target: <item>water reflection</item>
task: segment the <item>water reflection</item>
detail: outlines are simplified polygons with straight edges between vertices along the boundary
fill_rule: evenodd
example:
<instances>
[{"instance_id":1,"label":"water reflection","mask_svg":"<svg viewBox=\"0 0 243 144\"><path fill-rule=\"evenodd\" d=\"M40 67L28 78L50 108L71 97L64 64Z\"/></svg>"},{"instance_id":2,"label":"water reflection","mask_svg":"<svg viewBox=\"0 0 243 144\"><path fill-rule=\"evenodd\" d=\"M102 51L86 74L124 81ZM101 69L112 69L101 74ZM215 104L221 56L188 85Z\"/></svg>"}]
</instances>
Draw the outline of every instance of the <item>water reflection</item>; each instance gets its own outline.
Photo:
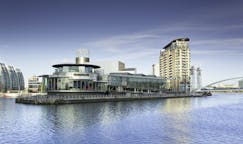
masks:
<instances>
[{"instance_id":1,"label":"water reflection","mask_svg":"<svg viewBox=\"0 0 243 144\"><path fill-rule=\"evenodd\" d=\"M165 99L118 102L88 103L64 105L46 105L42 106L34 105L15 104L13 99L8 99L0 98L0 143L89 143L201 143L197 141L209 143L214 143L215 140L221 140L221 136L217 134L219 130L226 135L229 129L237 129L233 136L227 136L228 140L234 137L239 137L243 132L242 117L241 113L243 110L243 96L240 94L234 94L232 95L217 95L212 97L198 98L185 98ZM243 139L238 138L233 140L237 142Z\"/></svg>"},{"instance_id":2,"label":"water reflection","mask_svg":"<svg viewBox=\"0 0 243 144\"><path fill-rule=\"evenodd\" d=\"M176 98L174 99L166 99L163 105L162 104L163 108L162 107L161 111L170 113L174 113L187 111L192 109L192 99L188 98Z\"/></svg>"}]
</instances>

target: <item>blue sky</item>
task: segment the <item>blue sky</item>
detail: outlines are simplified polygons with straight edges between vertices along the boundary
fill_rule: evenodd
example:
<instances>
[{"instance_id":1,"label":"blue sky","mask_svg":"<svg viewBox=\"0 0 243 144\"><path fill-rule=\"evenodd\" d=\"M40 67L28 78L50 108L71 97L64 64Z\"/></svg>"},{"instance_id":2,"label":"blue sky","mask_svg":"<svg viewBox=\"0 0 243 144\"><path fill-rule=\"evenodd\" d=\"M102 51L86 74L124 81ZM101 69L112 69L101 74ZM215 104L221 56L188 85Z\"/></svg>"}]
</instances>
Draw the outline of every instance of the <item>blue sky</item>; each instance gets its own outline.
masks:
<instances>
[{"instance_id":1,"label":"blue sky","mask_svg":"<svg viewBox=\"0 0 243 144\"><path fill-rule=\"evenodd\" d=\"M73 62L78 48L86 48L90 50L91 61L98 60L120 60L126 63L127 67L137 67L139 73L151 74L151 65L158 62L160 50L173 39L184 37L190 37L191 61L193 65L200 66L203 71L203 84L231 77L243 76L243 67L242 63L243 59L243 1L235 0L228 1L224 0L146 0L47 0L0 0L0 62L20 68L23 72L26 79L32 75L50 74L54 71L50 65L65 62Z\"/></svg>"}]
</instances>

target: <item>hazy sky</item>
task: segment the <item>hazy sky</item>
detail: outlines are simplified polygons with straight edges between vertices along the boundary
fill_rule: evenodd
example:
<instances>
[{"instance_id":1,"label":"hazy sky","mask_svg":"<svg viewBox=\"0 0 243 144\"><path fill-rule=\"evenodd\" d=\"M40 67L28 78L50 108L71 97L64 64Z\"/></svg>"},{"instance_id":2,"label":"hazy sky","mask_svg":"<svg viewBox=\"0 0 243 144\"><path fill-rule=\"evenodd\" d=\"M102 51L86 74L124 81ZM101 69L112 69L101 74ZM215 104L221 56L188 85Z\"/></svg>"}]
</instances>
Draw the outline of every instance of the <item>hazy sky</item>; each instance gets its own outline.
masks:
<instances>
[{"instance_id":1,"label":"hazy sky","mask_svg":"<svg viewBox=\"0 0 243 144\"><path fill-rule=\"evenodd\" d=\"M200 66L203 71L203 83L205 84L230 77L243 76L243 13L243 1L239 0L163 0L55 0L0 0L0 62L20 68L26 79L32 75L51 74L53 71L52 64L67 62L74 62L77 48L86 48L90 50L91 61L98 60L120 60L126 63L127 67L137 67L138 72L148 74L152 72L151 64L159 63L159 56L161 48L174 39L184 37L190 37L191 61L193 65Z\"/></svg>"}]
</instances>

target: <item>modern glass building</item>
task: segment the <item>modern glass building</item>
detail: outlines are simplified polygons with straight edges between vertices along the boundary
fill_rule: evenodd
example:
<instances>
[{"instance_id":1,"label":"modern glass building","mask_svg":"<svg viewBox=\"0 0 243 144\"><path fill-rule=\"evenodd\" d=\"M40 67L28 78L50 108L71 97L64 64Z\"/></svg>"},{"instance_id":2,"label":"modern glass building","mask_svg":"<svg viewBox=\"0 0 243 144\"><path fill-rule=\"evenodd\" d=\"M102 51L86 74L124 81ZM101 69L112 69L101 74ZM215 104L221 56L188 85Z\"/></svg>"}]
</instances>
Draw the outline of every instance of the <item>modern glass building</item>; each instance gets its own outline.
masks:
<instances>
[{"instance_id":1,"label":"modern glass building","mask_svg":"<svg viewBox=\"0 0 243 144\"><path fill-rule=\"evenodd\" d=\"M23 74L20 69L16 68L16 71L18 79L18 84L19 82L18 89L20 90L24 90L25 88L25 84Z\"/></svg>"},{"instance_id":2,"label":"modern glass building","mask_svg":"<svg viewBox=\"0 0 243 144\"><path fill-rule=\"evenodd\" d=\"M6 67L5 64L1 63L0 64L0 92L15 91L24 90L24 78L22 72L21 73L20 69L14 69L14 67L10 66Z\"/></svg>"},{"instance_id":3,"label":"modern glass building","mask_svg":"<svg viewBox=\"0 0 243 144\"><path fill-rule=\"evenodd\" d=\"M17 74L13 66L8 66L8 70L10 78L10 89L13 90L18 90L19 88L19 82Z\"/></svg>"},{"instance_id":4,"label":"modern glass building","mask_svg":"<svg viewBox=\"0 0 243 144\"><path fill-rule=\"evenodd\" d=\"M154 76L149 76L141 74L119 73L115 73L105 74L100 70L100 66L89 63L89 57L76 57L76 64L59 64L53 65L55 72L51 75L45 75L41 76L44 82L42 87L46 89L48 93L71 93L69 92L76 93L98 93L121 92L144 92L148 93L155 92L159 92L163 90L165 86L165 81L161 78Z\"/></svg>"},{"instance_id":5,"label":"modern glass building","mask_svg":"<svg viewBox=\"0 0 243 144\"><path fill-rule=\"evenodd\" d=\"M165 80L162 79L153 75L135 74L125 73L110 73L108 77L108 91L113 92L111 91L120 92L145 92L149 93L154 92L160 92L164 90L166 85Z\"/></svg>"},{"instance_id":6,"label":"modern glass building","mask_svg":"<svg viewBox=\"0 0 243 144\"><path fill-rule=\"evenodd\" d=\"M106 90L105 86L106 86L104 81L103 80L104 77L101 75L100 71L96 70L100 68L100 66L94 65L89 63L89 58L87 57L77 57L76 59L76 63L72 64L57 64L52 66L55 68L55 72L51 75L42 75L42 87L46 89L48 93L72 92L80 92L84 93L97 92L105 92Z\"/></svg>"}]
</instances>

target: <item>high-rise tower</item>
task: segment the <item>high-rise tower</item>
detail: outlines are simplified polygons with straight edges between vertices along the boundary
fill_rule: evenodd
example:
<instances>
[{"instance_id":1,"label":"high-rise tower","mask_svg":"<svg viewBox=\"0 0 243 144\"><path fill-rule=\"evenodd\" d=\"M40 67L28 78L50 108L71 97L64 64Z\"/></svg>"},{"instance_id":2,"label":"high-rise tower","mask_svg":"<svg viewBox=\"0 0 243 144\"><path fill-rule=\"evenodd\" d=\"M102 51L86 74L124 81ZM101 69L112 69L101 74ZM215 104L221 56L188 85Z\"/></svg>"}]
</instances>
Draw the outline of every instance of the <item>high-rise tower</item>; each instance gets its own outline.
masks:
<instances>
[{"instance_id":1,"label":"high-rise tower","mask_svg":"<svg viewBox=\"0 0 243 144\"><path fill-rule=\"evenodd\" d=\"M180 38L172 41L164 47L162 51L160 53L160 73L161 77L163 77L167 79L168 87L170 90L178 92L185 92L189 91L190 83L190 53L189 42L189 38Z\"/></svg>"},{"instance_id":2,"label":"high-rise tower","mask_svg":"<svg viewBox=\"0 0 243 144\"><path fill-rule=\"evenodd\" d=\"M196 71L197 71L197 89L201 89L202 85L202 80L201 73L201 69L198 67Z\"/></svg>"},{"instance_id":3,"label":"high-rise tower","mask_svg":"<svg viewBox=\"0 0 243 144\"><path fill-rule=\"evenodd\" d=\"M190 70L190 91L192 91L196 89L196 70L194 66L192 66Z\"/></svg>"}]
</instances>

